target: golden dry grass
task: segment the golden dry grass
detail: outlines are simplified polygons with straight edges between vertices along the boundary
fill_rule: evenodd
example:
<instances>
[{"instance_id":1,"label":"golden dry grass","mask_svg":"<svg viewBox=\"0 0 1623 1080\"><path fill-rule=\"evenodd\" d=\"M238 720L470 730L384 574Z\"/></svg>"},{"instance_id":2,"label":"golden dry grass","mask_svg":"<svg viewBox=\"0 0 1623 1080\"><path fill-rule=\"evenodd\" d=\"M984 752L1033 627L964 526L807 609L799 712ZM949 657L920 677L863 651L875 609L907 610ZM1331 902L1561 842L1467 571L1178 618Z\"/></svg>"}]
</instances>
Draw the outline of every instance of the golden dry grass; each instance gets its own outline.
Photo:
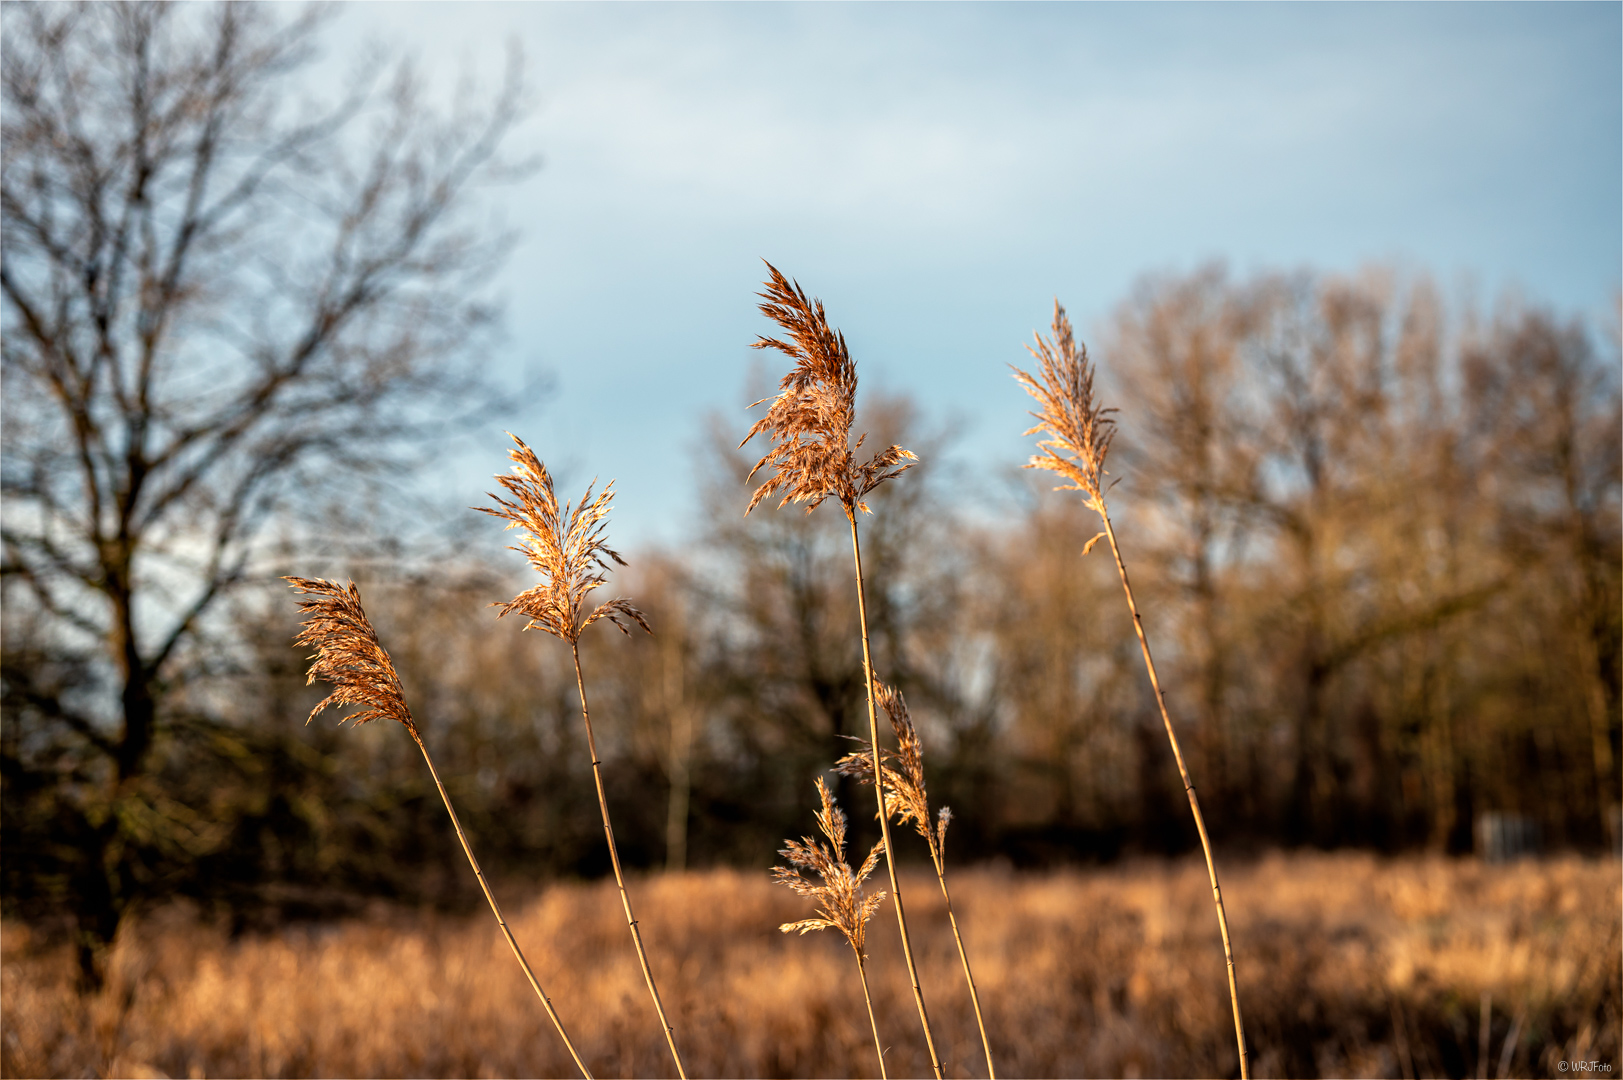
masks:
<instances>
[{"instance_id":1,"label":"golden dry grass","mask_svg":"<svg viewBox=\"0 0 1623 1080\"><path fill-rule=\"evenodd\" d=\"M508 522L505 528L521 530L521 543L511 548L525 556L542 580L510 601L492 605L500 608L499 618L515 611L530 618L524 629L540 628L572 644L577 644L585 627L604 618L629 635L628 621L652 633L643 614L622 597L587 610L587 596L606 583L610 562L625 567L626 561L608 545L604 533L614 494L612 481L594 497L591 483L577 504L559 506L551 473L523 440L510 434L516 447L508 452L513 464L510 475L497 474L496 480L514 498L511 502L492 493L488 495L497 506L473 508Z\"/></svg>"},{"instance_id":2,"label":"golden dry grass","mask_svg":"<svg viewBox=\"0 0 1623 1080\"><path fill-rule=\"evenodd\" d=\"M874 787L892 908L896 914L902 951L935 1080L946 1078L934 1038L913 949L892 842L880 759L875 697L875 684L857 518L859 513L872 513L862 497L909 468L916 456L896 444L874 455L868 462L858 467L852 452L861 447L866 435L850 443L850 428L854 419L857 376L842 334L829 325L823 307L767 262L770 275L758 310L788 333L789 340L760 337L754 347L777 349L795 361L766 415L753 426L739 447L764 432L772 448L753 466L747 480L769 466L774 470L752 496L746 515L771 493L784 492L779 507L805 501L808 514L829 497L837 499L848 521L851 538L869 722L869 744L873 757L873 772L882 778Z\"/></svg>"},{"instance_id":3,"label":"golden dry grass","mask_svg":"<svg viewBox=\"0 0 1623 1080\"><path fill-rule=\"evenodd\" d=\"M1494 1076L1514 1017L1523 1017L1509 1075L1553 1075L1561 1057L1618 1061L1620 863L1560 858L1498 867L1463 861L1338 854L1266 858L1228 870L1227 890L1237 944L1251 960L1243 973L1256 1075L1390 1075L1477 1075L1481 994L1491 993L1488 1076ZM2 1069L6 1075L113 1075L568 1076L573 1068L487 917L435 917L380 910L373 919L233 941L173 910L134 925L115 945L108 988L93 999L75 996L71 953L39 944L22 925L4 926ZM953 900L967 927L999 1070L1013 1076L1213 1076L1237 1068L1225 984L1203 865L1189 860L1037 875L962 870ZM803 902L761 874L715 871L646 879L643 926L694 1075L853 1076L873 1073L873 1045L846 943L832 935L785 939L777 926L804 916ZM599 1075L662 1075L671 1062L648 1008L611 882L560 885L509 900L515 928L588 1060ZM979 1075L980 1043L939 898L915 878L914 937L949 1075ZM921 1075L929 1068L894 933L874 932L869 941L876 1011L893 1075Z\"/></svg>"},{"instance_id":4,"label":"golden dry grass","mask_svg":"<svg viewBox=\"0 0 1623 1080\"><path fill-rule=\"evenodd\" d=\"M996 1077L995 1062L985 1028L984 1015L946 881L944 856L947 829L952 817L950 808L942 806L936 819L931 817L923 763L923 743L911 719L904 695L890 685L875 682L876 698L890 721L897 743L897 751L883 750L876 756L871 744L858 739L859 751L840 757L833 771L872 784L876 759L881 762L888 801L900 825L911 823L927 844L974 1009L989 1077Z\"/></svg>"},{"instance_id":5,"label":"golden dry grass","mask_svg":"<svg viewBox=\"0 0 1623 1080\"><path fill-rule=\"evenodd\" d=\"M653 633L642 613L623 598L612 600L586 613L586 597L605 582L610 560L624 567L625 561L606 543L604 521L611 507L613 481L594 500L590 485L577 506L559 508L551 475L533 451L518 436L511 436L517 447L510 452L513 473L496 479L515 499L511 502L490 494L497 507L481 510L508 521L507 529L518 528L525 539L514 549L524 553L542 581L501 607L500 616L516 610L531 618L525 629L542 628L570 645L595 786L610 860L628 927L654 1008L679 1078L687 1075L647 954L626 883L613 831L579 655L579 642L583 629L602 617L629 636L628 620ZM590 1067L576 1059L582 1073L590 1077ZM557 1028L562 1036L566 1026L560 1021Z\"/></svg>"},{"instance_id":6,"label":"golden dry grass","mask_svg":"<svg viewBox=\"0 0 1623 1080\"><path fill-rule=\"evenodd\" d=\"M1083 492L1088 506L1098 514L1104 531L1088 541L1082 551L1084 557L1101 536L1108 538L1143 657L1206 860L1227 970L1240 1074L1246 1080L1251 1076L1249 1042L1245 1033L1233 945L1210 839L1199 800L1174 728L1106 502L1105 461L1117 427L1110 415L1118 410L1101 405L1094 396L1095 370L1083 345L1075 341L1070 321L1056 298L1052 324L1053 340L1036 335L1036 349L1028 349L1039 362L1039 378L1013 367L1014 377L1040 405L1040 411L1030 414L1039 422L1024 434L1044 433L1037 446L1043 452L1032 457L1025 467L1049 471L1072 482L1059 488Z\"/></svg>"}]
</instances>

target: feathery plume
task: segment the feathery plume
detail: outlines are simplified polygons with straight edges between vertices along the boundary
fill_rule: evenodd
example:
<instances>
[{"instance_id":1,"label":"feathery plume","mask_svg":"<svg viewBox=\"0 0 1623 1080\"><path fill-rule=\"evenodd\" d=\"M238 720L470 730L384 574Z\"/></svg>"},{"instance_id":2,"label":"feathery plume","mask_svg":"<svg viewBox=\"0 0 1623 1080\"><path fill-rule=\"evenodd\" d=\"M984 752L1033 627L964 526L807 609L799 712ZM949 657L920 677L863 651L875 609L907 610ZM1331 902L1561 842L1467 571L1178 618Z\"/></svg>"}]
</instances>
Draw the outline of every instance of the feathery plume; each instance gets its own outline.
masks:
<instances>
[{"instance_id":1,"label":"feathery plume","mask_svg":"<svg viewBox=\"0 0 1623 1080\"><path fill-rule=\"evenodd\" d=\"M887 894L883 891L864 896L861 886L877 867L884 844L883 840L876 843L858 870L853 872L845 857L846 815L836 803L825 781L820 777L816 783L821 802L816 818L820 830L829 842L827 847L812 837L786 841L786 848L779 851L792 865L774 867L773 878L801 895L816 901L819 917L780 925L783 933L830 929L839 929L854 950L862 955L865 944L865 927ZM801 875L803 870L815 873L823 880L821 885Z\"/></svg>"},{"instance_id":2,"label":"feathery plume","mask_svg":"<svg viewBox=\"0 0 1623 1080\"><path fill-rule=\"evenodd\" d=\"M894 687L876 681L876 700L889 719L899 747L896 751L880 748L888 806L901 824L912 823L921 836L933 844L944 844L946 823L952 815L944 807L938 830L931 821L923 770L923 747L903 697ZM852 777L865 784L873 783L873 751L867 740L852 737L861 749L841 757L833 769L838 774Z\"/></svg>"},{"instance_id":3,"label":"feathery plume","mask_svg":"<svg viewBox=\"0 0 1623 1080\"><path fill-rule=\"evenodd\" d=\"M1051 340L1035 334L1036 347L1026 346L1039 365L1038 378L1010 364L1015 377L1040 406L1030 414L1039 422L1023 433L1047 435L1037 443L1040 453L1031 457L1026 467L1051 471L1070 481L1055 490L1080 490L1096 509L1103 508L1105 460L1115 433L1114 408L1105 408L1095 403L1093 386L1095 371L1084 346L1077 343L1063 306L1055 300Z\"/></svg>"},{"instance_id":4,"label":"feathery plume","mask_svg":"<svg viewBox=\"0 0 1623 1080\"><path fill-rule=\"evenodd\" d=\"M316 647L306 685L322 680L332 684L333 690L308 714L307 724L329 706L360 705L362 710L344 717L357 725L380 719L397 719L420 745L422 740L404 699L400 681L388 652L383 648L363 608L357 587L319 579L284 577L294 589L311 597L297 602L307 619L294 640L297 645Z\"/></svg>"},{"instance_id":5,"label":"feathery plume","mask_svg":"<svg viewBox=\"0 0 1623 1080\"><path fill-rule=\"evenodd\" d=\"M473 508L507 521L506 528L523 530L524 540L511 548L523 554L541 577L541 582L507 602L494 605L500 607L499 617L516 612L530 619L523 629L539 628L573 644L589 624L604 618L629 635L626 619L651 633L644 614L620 597L587 611L586 596L605 583L610 560L622 566L627 564L602 536L613 495L613 481L594 497L590 484L578 505L558 505L551 474L523 440L509 434L517 447L508 452L513 462L512 474L496 477L514 501L489 493L496 506Z\"/></svg>"},{"instance_id":6,"label":"feathery plume","mask_svg":"<svg viewBox=\"0 0 1623 1080\"><path fill-rule=\"evenodd\" d=\"M917 457L897 444L873 455L865 464L856 464L855 453L867 436L850 443L850 429L854 420L857 374L842 334L829 326L821 301L808 296L768 262L769 275L759 310L787 331L788 340L760 337L752 347L778 349L796 363L784 377L766 415L751 428L740 448L760 433L769 436L770 448L751 469L749 479L769 466L774 472L753 494L746 515L767 497L782 492L781 505L806 502L808 513L830 497L838 499L848 517L859 511L871 513L863 498L878 486L909 468Z\"/></svg>"},{"instance_id":7,"label":"feathery plume","mask_svg":"<svg viewBox=\"0 0 1623 1080\"><path fill-rule=\"evenodd\" d=\"M822 777L815 781L822 806L815 818L829 846L807 836L800 841L786 840L786 848L779 851L791 865L773 867L773 879L817 903L818 917L782 924L779 931L805 933L815 930L834 929L841 931L854 953L878 1057L881 1079L886 1077L883 1046L879 1036L865 970L865 941L866 925L886 897L884 890L864 897L861 886L874 871L887 842L881 838L858 869L854 873L845 858L846 819ZM821 884L802 875L803 870L821 877Z\"/></svg>"}]
</instances>

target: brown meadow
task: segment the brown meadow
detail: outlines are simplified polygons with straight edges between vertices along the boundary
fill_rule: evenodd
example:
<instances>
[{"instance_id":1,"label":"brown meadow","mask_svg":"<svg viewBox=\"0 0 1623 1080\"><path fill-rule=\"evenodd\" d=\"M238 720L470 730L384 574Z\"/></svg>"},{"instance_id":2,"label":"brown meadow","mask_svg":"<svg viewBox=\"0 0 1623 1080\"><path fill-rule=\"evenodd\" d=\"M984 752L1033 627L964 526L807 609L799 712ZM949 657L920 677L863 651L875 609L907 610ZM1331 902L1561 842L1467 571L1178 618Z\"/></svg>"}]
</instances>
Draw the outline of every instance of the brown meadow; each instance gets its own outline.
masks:
<instances>
[{"instance_id":1,"label":"brown meadow","mask_svg":"<svg viewBox=\"0 0 1623 1080\"><path fill-rule=\"evenodd\" d=\"M1619 862L1566 857L1496 866L1472 860L1310 854L1226 861L1235 945L1250 959L1241 972L1255 1076L1555 1076L1560 1059L1619 1062ZM130 923L115 943L105 990L80 998L73 953L9 922L4 929L2 1069L7 1076L568 1076L575 1070L488 917L423 914L379 907L368 918L232 939L175 907ZM983 868L958 871L953 905L974 931L970 944L998 1069L1010 1076L1181 1076L1237 1071L1229 1006L1203 863L1190 859L1028 875ZM777 926L805 915L804 902L759 873L718 870L648 877L639 886L642 925L690 1071L710 1076L858 1076L874 1072L874 1046L845 943L836 936L784 937ZM611 880L509 892L512 923L594 1072L662 1076L671 1060L648 1007ZM981 1075L981 1048L943 905L922 872L912 873L915 948L949 1075ZM875 1011L892 1075L921 1075L930 1068L895 934L873 933L869 942Z\"/></svg>"}]
</instances>

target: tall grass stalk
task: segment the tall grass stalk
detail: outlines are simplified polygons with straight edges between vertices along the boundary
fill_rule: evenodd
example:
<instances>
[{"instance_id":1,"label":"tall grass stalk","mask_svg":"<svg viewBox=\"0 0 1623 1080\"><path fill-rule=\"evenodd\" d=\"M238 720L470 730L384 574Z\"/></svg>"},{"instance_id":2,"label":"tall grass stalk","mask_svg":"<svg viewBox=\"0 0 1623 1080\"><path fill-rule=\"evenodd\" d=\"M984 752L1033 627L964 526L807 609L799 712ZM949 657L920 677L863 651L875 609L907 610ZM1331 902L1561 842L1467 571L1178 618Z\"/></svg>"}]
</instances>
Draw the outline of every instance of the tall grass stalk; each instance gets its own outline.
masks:
<instances>
[{"instance_id":1,"label":"tall grass stalk","mask_svg":"<svg viewBox=\"0 0 1623 1080\"><path fill-rule=\"evenodd\" d=\"M685 1079L686 1073L674 1039L674 1031L666 1016L648 959L626 885L607 806L600 761L598 756L580 664L578 644L571 642L573 660L592 765L594 781L612 866L629 929L632 935L643 974L679 1075Z\"/></svg>"},{"instance_id":2,"label":"tall grass stalk","mask_svg":"<svg viewBox=\"0 0 1623 1080\"><path fill-rule=\"evenodd\" d=\"M879 684L877 696L890 721L897 740L897 751L882 751L880 760L884 764L883 775L889 803L901 825L911 821L926 842L943 896L950 924L975 1013L990 1077L995 1080L996 1074L977 989L945 879L944 860L945 835L952 816L950 808L944 806L933 819L930 812L923 768L923 744L912 721L903 695L893 687ZM846 756L837 763L835 772L855 778L864 783L873 783L872 744Z\"/></svg>"},{"instance_id":3,"label":"tall grass stalk","mask_svg":"<svg viewBox=\"0 0 1623 1080\"><path fill-rule=\"evenodd\" d=\"M1084 556L1101 537L1108 538L1154 694L1187 797L1204 853L1227 966L1227 973L1242 1080L1249 1080L1249 1063L1228 923L1204 817L1171 720L1105 498L1104 463L1117 426L1111 416L1116 410L1099 406L1094 399L1094 369L1083 346L1078 345L1063 307L1055 300L1051 341L1036 334L1036 348L1028 348L1040 366L1037 378L1016 367L1014 377L1040 405L1032 414L1039 422L1025 433L1046 435L1037 443L1041 453L1032 457L1026 467L1050 471L1069 481L1056 490L1078 490L1101 519L1104 531L1087 542Z\"/></svg>"},{"instance_id":4,"label":"tall grass stalk","mask_svg":"<svg viewBox=\"0 0 1623 1080\"><path fill-rule=\"evenodd\" d=\"M889 816L883 784L876 784L875 788L888 874L892 889L905 960L934 1072L938 1080L944 1078L944 1070L935 1046L908 932L893 852L890 830ZM868 715L873 768L878 772L880 765L874 682L865 605L865 593L858 533L854 514L848 513L852 540L862 641L865 683L867 687Z\"/></svg>"},{"instance_id":5,"label":"tall grass stalk","mask_svg":"<svg viewBox=\"0 0 1623 1080\"><path fill-rule=\"evenodd\" d=\"M769 276L759 310L788 332L788 340L760 337L753 347L778 349L795 362L766 413L750 430L743 442L766 433L771 447L752 469L750 478L769 466L773 473L754 491L746 515L768 496L782 493L780 505L806 503L808 513L830 497L838 500L851 528L874 768L879 769L878 731L861 555L856 514L870 511L863 498L878 486L909 468L916 455L894 444L859 465L854 455L866 436L851 442L850 431L855 413L856 371L842 334L829 326L821 301L809 300L803 291L768 263ZM875 785L887 867L906 964L935 1076L945 1075L935 1045L911 946L890 836L883 784Z\"/></svg>"},{"instance_id":6,"label":"tall grass stalk","mask_svg":"<svg viewBox=\"0 0 1623 1080\"><path fill-rule=\"evenodd\" d=\"M931 843L931 852L954 938L976 1017L978 1029L982 1042L990 1080L996 1080L996 1073L977 989L958 924L945 878L943 854L936 843Z\"/></svg>"},{"instance_id":7,"label":"tall grass stalk","mask_svg":"<svg viewBox=\"0 0 1623 1080\"><path fill-rule=\"evenodd\" d=\"M540 583L500 606L499 617L515 612L529 618L523 629L542 628L570 645L600 811L612 866L627 922L650 996L679 1076L686 1080L686 1072L653 975L624 879L611 822L577 646L583 629L602 618L629 635L628 621L652 633L643 614L622 597L588 609L587 596L606 582L607 559L624 566L624 560L608 546L602 531L613 497L612 482L594 497L590 484L578 505L558 507L551 475L525 442L512 435L516 447L508 453L514 464L510 475L497 475L498 482L514 497L512 502L491 493L496 506L474 508L508 521L507 527L522 530L524 541L513 549L524 554L541 577Z\"/></svg>"},{"instance_id":8,"label":"tall grass stalk","mask_svg":"<svg viewBox=\"0 0 1623 1080\"><path fill-rule=\"evenodd\" d=\"M522 952L479 865L420 733L405 703L398 677L388 653L383 649L365 613L355 584L345 587L325 580L287 577L293 588L314 598L298 602L308 618L295 643L317 647L306 685L319 679L331 682L335 689L313 709L306 723L330 705L361 704L365 710L347 717L357 725L379 718L395 719L404 726L421 751L463 849L483 893L517 961L583 1076L591 1080L591 1075L569 1037L565 1027Z\"/></svg>"},{"instance_id":9,"label":"tall grass stalk","mask_svg":"<svg viewBox=\"0 0 1623 1080\"><path fill-rule=\"evenodd\" d=\"M1230 934L1208 833L1195 787L1188 770L1165 703L1165 696L1160 684L1149 645L1112 524L1107 513L1100 507L1100 513L1123 587L1148 674L1186 793L1201 843L1211 885L1225 957L1242 1079L1249 1080L1249 1062L1237 986L1235 964Z\"/></svg>"}]
</instances>

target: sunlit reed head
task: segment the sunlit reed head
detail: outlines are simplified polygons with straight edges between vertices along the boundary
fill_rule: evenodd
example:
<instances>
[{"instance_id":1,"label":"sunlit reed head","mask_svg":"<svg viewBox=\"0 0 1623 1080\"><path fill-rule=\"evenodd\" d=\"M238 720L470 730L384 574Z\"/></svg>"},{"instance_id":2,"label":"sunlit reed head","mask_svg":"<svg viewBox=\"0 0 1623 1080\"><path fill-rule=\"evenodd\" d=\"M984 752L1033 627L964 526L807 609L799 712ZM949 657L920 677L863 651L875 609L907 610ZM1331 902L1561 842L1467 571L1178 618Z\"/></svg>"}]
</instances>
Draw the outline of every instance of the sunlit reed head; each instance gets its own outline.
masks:
<instances>
[{"instance_id":1,"label":"sunlit reed head","mask_svg":"<svg viewBox=\"0 0 1623 1080\"><path fill-rule=\"evenodd\" d=\"M789 840L780 852L791 863L789 867L773 867L774 879L816 902L819 917L780 925L783 933L830 929L838 929L860 956L863 952L866 923L878 909L887 894L883 891L864 896L861 886L876 868L884 846L883 841L877 842L859 869L854 872L846 861L845 850L846 817L836 803L824 780L820 778L816 781L821 803L816 819L820 829L829 842L828 848L810 836L799 841ZM822 880L822 885L801 875L803 870L815 874Z\"/></svg>"},{"instance_id":2,"label":"sunlit reed head","mask_svg":"<svg viewBox=\"0 0 1623 1080\"><path fill-rule=\"evenodd\" d=\"M887 805L903 825L911 822L925 840L944 846L945 833L952 816L949 808L943 807L932 824L924 775L922 742L912 721L904 697L894 687L876 681L876 700L889 718L898 743L897 751L881 750ZM873 783L873 753L867 741L858 739L860 749L841 758L833 771L868 784Z\"/></svg>"},{"instance_id":3,"label":"sunlit reed head","mask_svg":"<svg viewBox=\"0 0 1623 1080\"><path fill-rule=\"evenodd\" d=\"M754 492L746 514L767 497L782 494L779 505L806 502L808 512L830 497L839 501L848 516L870 511L862 499L880 484L908 469L916 455L894 444L859 465L853 455L866 438L863 434L852 445L849 433L854 420L857 374L842 334L829 326L821 301L809 300L800 288L768 263L769 276L759 310L787 331L787 340L762 337L752 347L777 349L794 361L794 367L783 377L777 397L756 402L754 407L771 400L767 414L752 427L740 446L764 432L771 446L750 471L750 479L766 467L774 473Z\"/></svg>"},{"instance_id":4,"label":"sunlit reed head","mask_svg":"<svg viewBox=\"0 0 1623 1080\"><path fill-rule=\"evenodd\" d=\"M1033 456L1025 467L1048 470L1069 481L1055 490L1082 490L1093 507L1103 512L1105 460L1115 433L1114 409L1101 407L1094 398L1094 368L1083 345L1076 342L1065 309L1055 300L1051 340L1035 334L1036 347L1027 349L1039 363L1037 378L1011 365L1015 377L1039 405L1031 414L1039 422L1024 433L1028 435L1042 433L1047 437L1038 441L1039 454Z\"/></svg>"},{"instance_id":5,"label":"sunlit reed head","mask_svg":"<svg viewBox=\"0 0 1623 1080\"><path fill-rule=\"evenodd\" d=\"M307 677L307 686L319 680L332 684L334 690L310 712L307 723L329 706L358 705L364 708L344 718L358 725L377 719L396 719L420 742L420 736L406 704L397 672L363 609L357 587L324 580L286 577L292 587L310 597L297 602L306 619L294 643L317 648Z\"/></svg>"},{"instance_id":6,"label":"sunlit reed head","mask_svg":"<svg viewBox=\"0 0 1623 1080\"><path fill-rule=\"evenodd\" d=\"M594 497L590 484L578 505L558 504L550 472L520 438L511 435L516 446L508 452L514 464L510 474L495 477L513 501L489 494L497 506L474 508L507 521L506 529L520 529L525 539L512 549L524 554L542 581L506 603L498 603L499 617L515 611L529 619L524 629L539 628L571 643L577 643L583 630L597 620L606 619L628 634L627 619L651 633L645 616L626 599L617 598L587 611L586 596L605 583L610 561L626 566L619 554L608 546L603 534L613 495L613 481Z\"/></svg>"}]
</instances>

